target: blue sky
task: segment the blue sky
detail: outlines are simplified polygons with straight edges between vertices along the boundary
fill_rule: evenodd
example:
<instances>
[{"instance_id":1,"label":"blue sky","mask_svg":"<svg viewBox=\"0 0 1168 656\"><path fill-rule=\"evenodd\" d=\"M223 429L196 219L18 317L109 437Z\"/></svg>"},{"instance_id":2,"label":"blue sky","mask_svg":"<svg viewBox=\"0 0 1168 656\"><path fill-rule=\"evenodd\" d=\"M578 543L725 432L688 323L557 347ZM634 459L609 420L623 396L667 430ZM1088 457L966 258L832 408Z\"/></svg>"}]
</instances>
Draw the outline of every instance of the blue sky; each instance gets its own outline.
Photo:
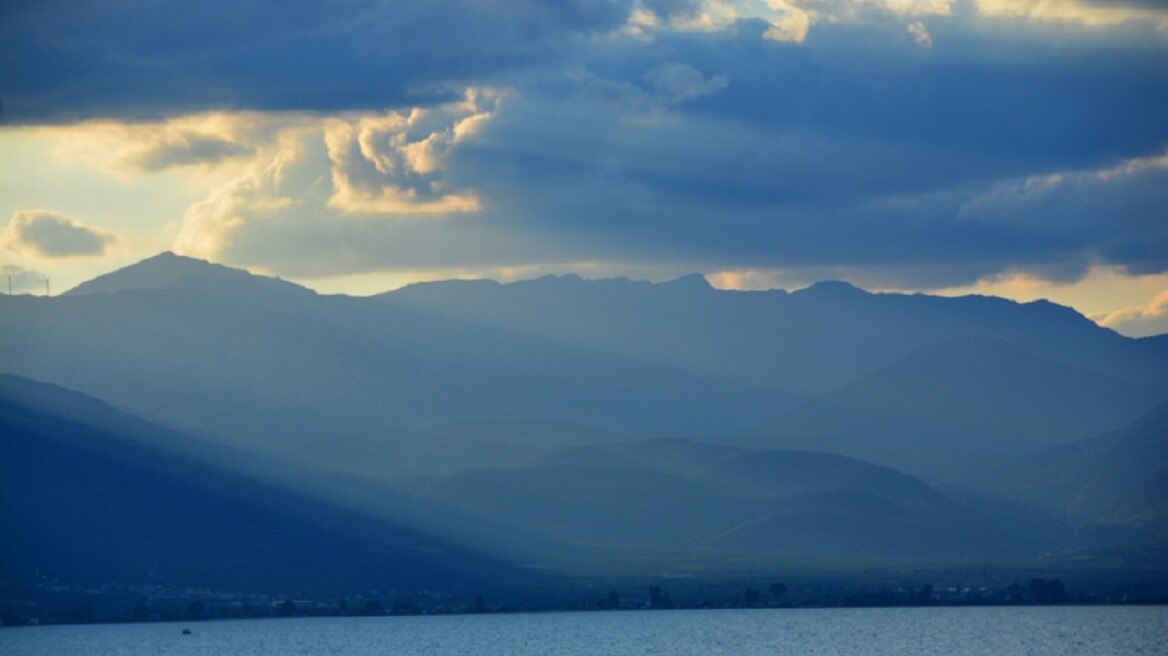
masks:
<instances>
[{"instance_id":1,"label":"blue sky","mask_svg":"<svg viewBox=\"0 0 1168 656\"><path fill-rule=\"evenodd\" d=\"M696 270L726 288L796 287L835 277L872 289L1052 298L1130 335L1168 332L1168 6L1149 0L536 0L148 1L64 2L15 0L0 11L0 258L16 289L40 291L47 276L57 290L165 249L283 277L326 291L372 293L417 280L451 277L523 278L549 273L665 279Z\"/></svg>"}]
</instances>

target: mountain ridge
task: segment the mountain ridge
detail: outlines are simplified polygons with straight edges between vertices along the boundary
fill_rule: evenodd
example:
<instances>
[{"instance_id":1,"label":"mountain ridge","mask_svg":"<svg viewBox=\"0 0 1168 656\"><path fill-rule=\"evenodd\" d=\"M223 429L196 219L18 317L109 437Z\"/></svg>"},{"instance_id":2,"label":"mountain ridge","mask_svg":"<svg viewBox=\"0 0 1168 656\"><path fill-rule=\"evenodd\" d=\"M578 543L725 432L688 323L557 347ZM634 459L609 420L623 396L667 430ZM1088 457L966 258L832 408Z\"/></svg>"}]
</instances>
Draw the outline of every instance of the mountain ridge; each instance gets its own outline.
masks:
<instances>
[{"instance_id":1,"label":"mountain ridge","mask_svg":"<svg viewBox=\"0 0 1168 656\"><path fill-rule=\"evenodd\" d=\"M739 523L770 516L722 546L737 549L763 545L796 512L832 516L804 524L819 535L847 536L847 516L860 518L895 544L896 530L885 520L909 514L919 523L950 534L935 546L954 549L963 533L946 515L1000 534L1005 547L1034 545L1020 512L968 512L920 488L955 481L954 470L971 469L977 445L992 446L1008 461L1032 450L1125 424L1156 402L1168 381L1168 353L1158 340L1132 340L1100 327L1067 308L1048 303L1021 304L991 297L950 298L866 292L845 283L826 283L796 292L729 292L715 289L697 275L664 284L554 276L514 283L456 282L417 285L374 297L318 295L297 286L171 255L103 283L110 293L78 293L49 298L0 297L0 372L45 381L101 400L118 410L210 443L248 453L258 462L289 463L359 507L393 513L409 510L392 495L403 494L492 544L555 560L549 541L592 550L587 525L615 539L632 539L651 518L668 535L706 541ZM795 448L894 467L914 482L885 473L877 501L843 495L780 502L785 495L854 490L864 479L826 489L793 488L798 468L765 464L776 459L820 472L832 460L777 452ZM546 526L517 541L513 534L523 503L545 501L554 494L574 508L622 508L623 523ZM654 491L692 499L707 530L686 532L644 502L639 516L621 502ZM1126 496L1115 516L1127 523L1162 496L1154 481ZM809 406L838 421L829 432L794 414ZM132 288L155 265L181 275L157 276L160 288ZM1049 544L1061 549L1064 537L1054 520ZM895 459L875 458L874 449L896 447ZM570 476L574 490L547 490ZM694 543L664 540L669 549L687 549ZM551 523L555 508L531 508ZM627 438L650 446L614 446ZM900 509L880 516L885 501ZM659 535L642 544L662 545Z\"/></svg>"},{"instance_id":2,"label":"mountain ridge","mask_svg":"<svg viewBox=\"0 0 1168 656\"><path fill-rule=\"evenodd\" d=\"M327 433L373 445L387 434L458 421L562 420L645 437L739 435L933 345L960 338L997 339L1024 353L1137 384L1168 385L1168 352L1154 340L1130 340L1093 324L1071 310L1048 304L1019 304L989 297L949 298L868 293L845 283L826 283L796 292L720 292L695 275L664 284L554 276L514 283L460 282L420 284L373 297L320 296L293 284L167 253L114 273L75 293L52 298L0 297L0 339L6 347L0 370L77 389L144 417L191 432L224 435L254 445L302 450ZM168 275L146 276L160 266ZM162 287L142 288L142 279Z\"/></svg>"},{"instance_id":3,"label":"mountain ridge","mask_svg":"<svg viewBox=\"0 0 1168 656\"><path fill-rule=\"evenodd\" d=\"M169 250L149 258L82 283L63 293L62 296L72 296L180 288L193 288L226 285L244 285L261 286L271 290L282 290L286 292L315 293L304 287L273 277L256 275L246 270L213 263L205 260L178 255Z\"/></svg>"}]
</instances>

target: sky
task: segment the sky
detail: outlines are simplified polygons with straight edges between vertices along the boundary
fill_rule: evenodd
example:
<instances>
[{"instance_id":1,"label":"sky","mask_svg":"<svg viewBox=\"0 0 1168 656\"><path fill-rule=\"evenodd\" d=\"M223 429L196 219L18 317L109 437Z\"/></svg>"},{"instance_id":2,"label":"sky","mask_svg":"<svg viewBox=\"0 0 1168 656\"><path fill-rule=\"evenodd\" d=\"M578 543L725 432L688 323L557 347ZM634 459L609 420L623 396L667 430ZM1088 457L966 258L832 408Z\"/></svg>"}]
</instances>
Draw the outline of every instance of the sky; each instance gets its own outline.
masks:
<instances>
[{"instance_id":1,"label":"sky","mask_svg":"<svg viewBox=\"0 0 1168 656\"><path fill-rule=\"evenodd\" d=\"M697 271L724 289L800 288L818 280L842 279L871 290L1050 298L1132 337L1168 332L1168 3L1155 0L336 0L330 2L229 0L11 0L0 5L0 265L14 292L55 294L94 276L167 250L291 280L327 293L369 294L421 280L484 277L507 281L557 273L664 280Z\"/></svg>"}]
</instances>

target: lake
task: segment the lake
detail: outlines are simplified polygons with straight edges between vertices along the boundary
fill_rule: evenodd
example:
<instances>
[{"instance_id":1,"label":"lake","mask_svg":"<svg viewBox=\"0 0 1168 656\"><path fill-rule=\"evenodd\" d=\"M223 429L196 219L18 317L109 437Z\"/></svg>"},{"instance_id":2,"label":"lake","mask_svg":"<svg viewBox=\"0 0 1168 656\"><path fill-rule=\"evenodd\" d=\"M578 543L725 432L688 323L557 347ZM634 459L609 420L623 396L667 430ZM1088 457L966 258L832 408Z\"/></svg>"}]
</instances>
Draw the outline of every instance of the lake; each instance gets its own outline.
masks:
<instances>
[{"instance_id":1,"label":"lake","mask_svg":"<svg viewBox=\"0 0 1168 656\"><path fill-rule=\"evenodd\" d=\"M745 610L610 612L409 617L284 619L140 624L22 627L0 629L0 653L9 656L59 656L105 654L185 656L383 655L502 654L508 655L631 654L887 655L891 654L1112 656L1168 654L1168 607L1010 607Z\"/></svg>"}]
</instances>

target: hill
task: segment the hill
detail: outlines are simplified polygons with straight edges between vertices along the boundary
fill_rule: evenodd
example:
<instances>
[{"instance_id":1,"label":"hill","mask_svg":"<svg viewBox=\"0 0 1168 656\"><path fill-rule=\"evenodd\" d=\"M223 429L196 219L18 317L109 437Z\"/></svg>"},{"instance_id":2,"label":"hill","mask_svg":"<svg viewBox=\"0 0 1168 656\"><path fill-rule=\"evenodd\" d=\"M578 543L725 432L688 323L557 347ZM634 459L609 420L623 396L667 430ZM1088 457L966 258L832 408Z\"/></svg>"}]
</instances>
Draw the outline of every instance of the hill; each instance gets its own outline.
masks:
<instances>
[{"instance_id":1,"label":"hill","mask_svg":"<svg viewBox=\"0 0 1168 656\"><path fill-rule=\"evenodd\" d=\"M0 380L0 519L0 580L10 594L46 577L68 585L147 584L242 591L331 593L381 587L407 589L497 584L524 579L514 569L456 544L407 526L378 519L214 466L172 447L199 441L122 415L96 401L59 389L8 376Z\"/></svg>"},{"instance_id":2,"label":"hill","mask_svg":"<svg viewBox=\"0 0 1168 656\"><path fill-rule=\"evenodd\" d=\"M1168 541L1168 404L1163 404L1122 428L1094 438L1049 448L1033 453L997 480L1004 494L1027 501L1047 510L1072 519L1081 526L1123 526L1145 528Z\"/></svg>"},{"instance_id":3,"label":"hill","mask_svg":"<svg viewBox=\"0 0 1168 656\"><path fill-rule=\"evenodd\" d=\"M504 526L518 535L565 544L569 549L629 560L628 549L654 548L694 564L728 558L755 563L771 563L781 557L927 557L941 561L964 558L976 553L987 559L1026 556L1041 539L1026 527L1002 524L998 519L958 504L921 481L895 471L837 455L793 451L749 450L682 440L653 440L554 450L534 462L507 467L478 468L432 478L413 488L414 494Z\"/></svg>"},{"instance_id":4,"label":"hill","mask_svg":"<svg viewBox=\"0 0 1168 656\"><path fill-rule=\"evenodd\" d=\"M968 478L1015 457L1040 448L1088 438L1123 425L1160 401L1168 392L1160 386L1133 383L1029 354L994 338L961 338L926 348L867 375L796 410L784 414L761 433L759 443L780 444L845 453L913 471Z\"/></svg>"}]
</instances>

